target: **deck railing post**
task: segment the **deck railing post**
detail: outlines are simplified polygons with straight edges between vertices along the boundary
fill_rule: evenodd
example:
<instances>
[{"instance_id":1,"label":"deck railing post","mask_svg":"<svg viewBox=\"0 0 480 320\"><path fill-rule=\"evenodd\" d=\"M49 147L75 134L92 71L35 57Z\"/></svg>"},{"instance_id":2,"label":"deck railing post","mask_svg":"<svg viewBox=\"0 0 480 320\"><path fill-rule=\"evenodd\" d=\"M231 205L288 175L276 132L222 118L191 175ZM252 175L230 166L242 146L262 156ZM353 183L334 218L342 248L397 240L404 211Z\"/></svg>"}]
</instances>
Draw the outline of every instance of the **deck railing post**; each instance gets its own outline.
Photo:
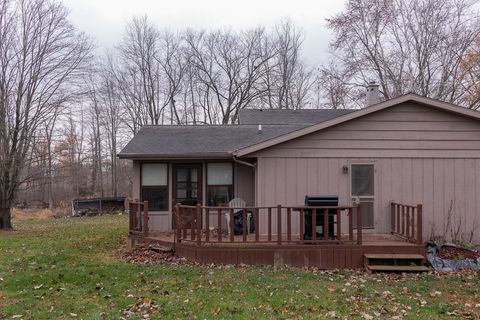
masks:
<instances>
[{"instance_id":1,"label":"deck railing post","mask_svg":"<svg viewBox=\"0 0 480 320\"><path fill-rule=\"evenodd\" d=\"M406 210L406 236L408 240L412 239L410 237L411 232L410 234L410 215L411 207L407 207Z\"/></svg>"},{"instance_id":2,"label":"deck railing post","mask_svg":"<svg viewBox=\"0 0 480 320\"><path fill-rule=\"evenodd\" d=\"M391 203L391 234L394 234L395 230L395 205L392 201Z\"/></svg>"},{"instance_id":3,"label":"deck railing post","mask_svg":"<svg viewBox=\"0 0 480 320\"><path fill-rule=\"evenodd\" d=\"M349 232L349 240L352 241L353 241L353 210L354 209L350 208L348 210L348 216L349 226L348 224Z\"/></svg>"},{"instance_id":4,"label":"deck railing post","mask_svg":"<svg viewBox=\"0 0 480 320\"><path fill-rule=\"evenodd\" d=\"M146 235L148 235L149 230L148 223L149 218L148 215L148 201L144 201L143 204L143 233Z\"/></svg>"},{"instance_id":5,"label":"deck railing post","mask_svg":"<svg viewBox=\"0 0 480 320\"><path fill-rule=\"evenodd\" d=\"M402 236L405 235L405 206L403 205L401 205L399 209L400 209L400 228L399 232Z\"/></svg>"},{"instance_id":6,"label":"deck railing post","mask_svg":"<svg viewBox=\"0 0 480 320\"><path fill-rule=\"evenodd\" d=\"M243 208L242 211L242 238L243 242L246 242L247 240L247 232L248 232L247 228L248 224L247 217L247 212L246 208Z\"/></svg>"},{"instance_id":7,"label":"deck railing post","mask_svg":"<svg viewBox=\"0 0 480 320\"><path fill-rule=\"evenodd\" d=\"M324 213L323 230L324 240L328 240L330 235L329 234L329 218L328 213L329 215L329 211L328 209L324 209Z\"/></svg>"},{"instance_id":8,"label":"deck railing post","mask_svg":"<svg viewBox=\"0 0 480 320\"><path fill-rule=\"evenodd\" d=\"M304 209L302 208L299 213L300 226L300 241L304 241Z\"/></svg>"},{"instance_id":9,"label":"deck railing post","mask_svg":"<svg viewBox=\"0 0 480 320\"><path fill-rule=\"evenodd\" d=\"M176 231L177 241L180 242L181 240L181 225L179 220L180 209L178 204L176 204L174 210L174 215Z\"/></svg>"},{"instance_id":10,"label":"deck railing post","mask_svg":"<svg viewBox=\"0 0 480 320\"><path fill-rule=\"evenodd\" d=\"M210 234L210 213L209 208L206 208L205 211L205 226L206 224L205 231L206 231L205 234L206 239L204 240L207 242L209 242Z\"/></svg>"},{"instance_id":11,"label":"deck railing post","mask_svg":"<svg viewBox=\"0 0 480 320\"><path fill-rule=\"evenodd\" d=\"M312 221L311 229L312 235L312 241L316 241L316 228L317 220L316 222L317 214L317 209L313 208L312 213L311 219Z\"/></svg>"},{"instance_id":12,"label":"deck railing post","mask_svg":"<svg viewBox=\"0 0 480 320\"><path fill-rule=\"evenodd\" d=\"M190 240L193 241L196 239L195 234L196 229L197 227L195 223L195 208L193 207L194 208L189 208L190 224L190 229L191 233L190 236Z\"/></svg>"},{"instance_id":13,"label":"deck railing post","mask_svg":"<svg viewBox=\"0 0 480 320\"><path fill-rule=\"evenodd\" d=\"M336 224L337 229L336 231L337 235L336 236L337 240L341 240L341 211L338 207L337 209L336 212L337 226Z\"/></svg>"},{"instance_id":14,"label":"deck railing post","mask_svg":"<svg viewBox=\"0 0 480 320\"><path fill-rule=\"evenodd\" d=\"M201 231L202 221L201 214L202 209L200 204L197 204L196 209L196 218L197 236L197 245L200 245L201 243L201 238L202 234Z\"/></svg>"},{"instance_id":15,"label":"deck railing post","mask_svg":"<svg viewBox=\"0 0 480 320\"><path fill-rule=\"evenodd\" d=\"M255 242L259 242L259 208L255 208L254 213L254 219L255 237Z\"/></svg>"},{"instance_id":16,"label":"deck railing post","mask_svg":"<svg viewBox=\"0 0 480 320\"><path fill-rule=\"evenodd\" d=\"M362 210L360 205L358 205L357 208L357 244L360 245L362 244L362 231L363 226L362 219Z\"/></svg>"},{"instance_id":17,"label":"deck railing post","mask_svg":"<svg viewBox=\"0 0 480 320\"><path fill-rule=\"evenodd\" d=\"M423 208L422 204L418 204L417 206L417 210L416 233L416 240L417 244L423 244L423 229L422 220Z\"/></svg>"},{"instance_id":18,"label":"deck railing post","mask_svg":"<svg viewBox=\"0 0 480 320\"><path fill-rule=\"evenodd\" d=\"M278 205L277 208L277 244L280 245L282 244L282 226L281 217L282 209L281 205Z\"/></svg>"},{"instance_id":19,"label":"deck railing post","mask_svg":"<svg viewBox=\"0 0 480 320\"><path fill-rule=\"evenodd\" d=\"M185 209L184 207L180 207L180 212L182 232L182 238L186 240L187 238L187 230L186 225L184 221L185 213Z\"/></svg>"},{"instance_id":20,"label":"deck railing post","mask_svg":"<svg viewBox=\"0 0 480 320\"><path fill-rule=\"evenodd\" d=\"M268 242L271 242L272 240L272 209L270 206L268 209Z\"/></svg>"},{"instance_id":21,"label":"deck railing post","mask_svg":"<svg viewBox=\"0 0 480 320\"><path fill-rule=\"evenodd\" d=\"M287 208L287 241L290 242L291 242L291 207Z\"/></svg>"},{"instance_id":22,"label":"deck railing post","mask_svg":"<svg viewBox=\"0 0 480 320\"><path fill-rule=\"evenodd\" d=\"M129 205L129 232L133 231L134 229L134 224L135 212L134 207L132 202L130 202Z\"/></svg>"},{"instance_id":23,"label":"deck railing post","mask_svg":"<svg viewBox=\"0 0 480 320\"><path fill-rule=\"evenodd\" d=\"M229 229L230 231L230 242L234 242L234 210L235 209L231 208L229 210L229 215L230 219L229 223L230 223Z\"/></svg>"},{"instance_id":24,"label":"deck railing post","mask_svg":"<svg viewBox=\"0 0 480 320\"><path fill-rule=\"evenodd\" d=\"M398 235L400 232L400 205L398 204L396 204L396 226L395 230Z\"/></svg>"},{"instance_id":25,"label":"deck railing post","mask_svg":"<svg viewBox=\"0 0 480 320\"><path fill-rule=\"evenodd\" d=\"M220 209L217 209L217 227L218 229L217 234L217 238L218 242L221 242L222 240L222 209L218 208ZM227 227L228 229L228 226Z\"/></svg>"},{"instance_id":26,"label":"deck railing post","mask_svg":"<svg viewBox=\"0 0 480 320\"><path fill-rule=\"evenodd\" d=\"M142 210L141 205L143 205L139 202L137 202L137 207L135 223L135 229L139 231L143 231L143 227L141 218L142 216L141 212Z\"/></svg>"}]
</instances>

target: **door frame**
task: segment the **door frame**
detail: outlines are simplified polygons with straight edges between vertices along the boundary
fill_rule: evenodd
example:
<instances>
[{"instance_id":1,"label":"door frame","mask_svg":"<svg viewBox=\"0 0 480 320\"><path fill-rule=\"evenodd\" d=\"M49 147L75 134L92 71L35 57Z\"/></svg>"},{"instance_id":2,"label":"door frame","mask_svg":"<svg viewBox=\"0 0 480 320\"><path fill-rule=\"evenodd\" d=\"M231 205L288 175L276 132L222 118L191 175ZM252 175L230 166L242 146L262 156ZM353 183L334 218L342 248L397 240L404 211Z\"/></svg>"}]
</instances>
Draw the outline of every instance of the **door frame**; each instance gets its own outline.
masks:
<instances>
[{"instance_id":1,"label":"door frame","mask_svg":"<svg viewBox=\"0 0 480 320\"><path fill-rule=\"evenodd\" d=\"M177 194L177 168L197 168L197 203L202 205L203 201L203 163L199 162L192 163L172 163L172 205L174 208Z\"/></svg>"},{"instance_id":2,"label":"door frame","mask_svg":"<svg viewBox=\"0 0 480 320\"><path fill-rule=\"evenodd\" d=\"M361 203L361 198L368 199L372 199L373 207L373 218L372 216L373 223L373 227L363 227L362 229L368 232L369 231L373 232L376 230L376 226L375 219L377 214L378 202L378 189L377 172L378 164L376 160L348 160L348 185L349 187L348 194L351 204L354 205L356 196L354 197L352 194L352 165L373 165L374 172L373 181L374 185L373 192L373 196L369 196L359 197ZM353 227L356 228L356 226Z\"/></svg>"},{"instance_id":3,"label":"door frame","mask_svg":"<svg viewBox=\"0 0 480 320\"><path fill-rule=\"evenodd\" d=\"M204 162L173 162L172 165L172 190L171 195L172 211L172 229L176 229L176 223L174 215L173 217L174 209L176 204L177 188L177 168L197 168L197 204L203 205L203 201L204 195L203 181L204 171ZM193 220L196 217L192 217Z\"/></svg>"}]
</instances>

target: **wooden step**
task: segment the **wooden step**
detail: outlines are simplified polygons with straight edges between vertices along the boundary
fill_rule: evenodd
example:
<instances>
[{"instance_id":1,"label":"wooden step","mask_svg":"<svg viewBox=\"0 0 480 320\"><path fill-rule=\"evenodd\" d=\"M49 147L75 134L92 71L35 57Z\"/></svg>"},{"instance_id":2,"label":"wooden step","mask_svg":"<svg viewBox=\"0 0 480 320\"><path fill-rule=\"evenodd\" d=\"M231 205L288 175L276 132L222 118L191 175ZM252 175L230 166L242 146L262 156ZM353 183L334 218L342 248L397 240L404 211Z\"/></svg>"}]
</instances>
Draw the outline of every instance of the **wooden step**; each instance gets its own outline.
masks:
<instances>
[{"instance_id":1,"label":"wooden step","mask_svg":"<svg viewBox=\"0 0 480 320\"><path fill-rule=\"evenodd\" d=\"M364 264L367 265L423 265L425 260L424 256L417 254L364 254Z\"/></svg>"},{"instance_id":2,"label":"wooden step","mask_svg":"<svg viewBox=\"0 0 480 320\"><path fill-rule=\"evenodd\" d=\"M425 261L425 256L418 254L364 254L364 265L367 270L372 271L395 272L422 272L427 271L430 269L424 265Z\"/></svg>"},{"instance_id":3,"label":"wooden step","mask_svg":"<svg viewBox=\"0 0 480 320\"><path fill-rule=\"evenodd\" d=\"M365 259L387 259L416 260L422 260L426 258L422 255L418 254L364 254Z\"/></svg>"},{"instance_id":4,"label":"wooden step","mask_svg":"<svg viewBox=\"0 0 480 320\"><path fill-rule=\"evenodd\" d=\"M370 271L391 272L425 272L430 270L428 267L424 266L408 266L386 265L367 265L366 268Z\"/></svg>"}]
</instances>

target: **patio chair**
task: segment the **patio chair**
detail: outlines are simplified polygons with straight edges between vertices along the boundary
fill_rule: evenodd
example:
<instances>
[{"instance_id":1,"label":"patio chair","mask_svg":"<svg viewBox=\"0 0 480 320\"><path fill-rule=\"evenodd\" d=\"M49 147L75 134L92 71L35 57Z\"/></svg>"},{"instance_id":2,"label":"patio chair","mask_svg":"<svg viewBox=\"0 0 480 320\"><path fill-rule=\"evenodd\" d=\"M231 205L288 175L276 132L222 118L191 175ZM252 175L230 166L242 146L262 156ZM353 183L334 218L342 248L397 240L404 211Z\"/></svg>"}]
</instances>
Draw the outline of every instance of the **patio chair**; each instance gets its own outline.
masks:
<instances>
[{"instance_id":1,"label":"patio chair","mask_svg":"<svg viewBox=\"0 0 480 320\"><path fill-rule=\"evenodd\" d=\"M246 201L240 198L233 198L229 203L229 208L238 208L236 209L245 208L246 206ZM228 210L225 214L229 235L232 230L230 230L230 215ZM251 212L247 212L247 233L251 230L250 228L250 224L251 216L252 216Z\"/></svg>"}]
</instances>

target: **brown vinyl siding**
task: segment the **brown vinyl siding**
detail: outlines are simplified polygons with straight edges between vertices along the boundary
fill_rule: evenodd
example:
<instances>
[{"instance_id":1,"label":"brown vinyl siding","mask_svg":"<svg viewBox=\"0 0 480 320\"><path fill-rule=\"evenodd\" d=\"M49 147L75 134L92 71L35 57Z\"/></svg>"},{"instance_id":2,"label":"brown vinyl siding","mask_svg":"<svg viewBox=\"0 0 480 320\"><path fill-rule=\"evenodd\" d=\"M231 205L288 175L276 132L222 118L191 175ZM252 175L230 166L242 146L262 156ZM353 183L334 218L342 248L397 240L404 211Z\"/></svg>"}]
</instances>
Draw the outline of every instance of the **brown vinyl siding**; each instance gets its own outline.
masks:
<instances>
[{"instance_id":1,"label":"brown vinyl siding","mask_svg":"<svg viewBox=\"0 0 480 320\"><path fill-rule=\"evenodd\" d=\"M400 157L423 158L465 158L480 157L480 123L476 120L412 103L406 103L361 117L272 147L252 154L259 157L290 157L294 156L307 157L372 157L381 158Z\"/></svg>"},{"instance_id":2,"label":"brown vinyl siding","mask_svg":"<svg viewBox=\"0 0 480 320\"><path fill-rule=\"evenodd\" d=\"M234 193L235 197L239 197L246 201L247 206L255 206L255 192L254 187L255 175L254 168L238 163L234 163Z\"/></svg>"},{"instance_id":3,"label":"brown vinyl siding","mask_svg":"<svg viewBox=\"0 0 480 320\"><path fill-rule=\"evenodd\" d=\"M460 226L462 237L468 241L470 231L475 231L474 240L480 241L479 223L480 201L478 194L480 190L480 121L413 103L406 103L355 119L257 152L251 155L258 157L257 187L257 205L264 206L277 205L298 205L303 203L305 195L339 195L340 204L350 204L349 174L342 173L342 167L354 163L374 163L376 167L375 179L375 232L389 232L389 202L393 200L403 203L415 204L424 203L424 236L444 235L450 210L452 215L450 220L453 227ZM449 229L446 236L450 237Z\"/></svg>"}]
</instances>

